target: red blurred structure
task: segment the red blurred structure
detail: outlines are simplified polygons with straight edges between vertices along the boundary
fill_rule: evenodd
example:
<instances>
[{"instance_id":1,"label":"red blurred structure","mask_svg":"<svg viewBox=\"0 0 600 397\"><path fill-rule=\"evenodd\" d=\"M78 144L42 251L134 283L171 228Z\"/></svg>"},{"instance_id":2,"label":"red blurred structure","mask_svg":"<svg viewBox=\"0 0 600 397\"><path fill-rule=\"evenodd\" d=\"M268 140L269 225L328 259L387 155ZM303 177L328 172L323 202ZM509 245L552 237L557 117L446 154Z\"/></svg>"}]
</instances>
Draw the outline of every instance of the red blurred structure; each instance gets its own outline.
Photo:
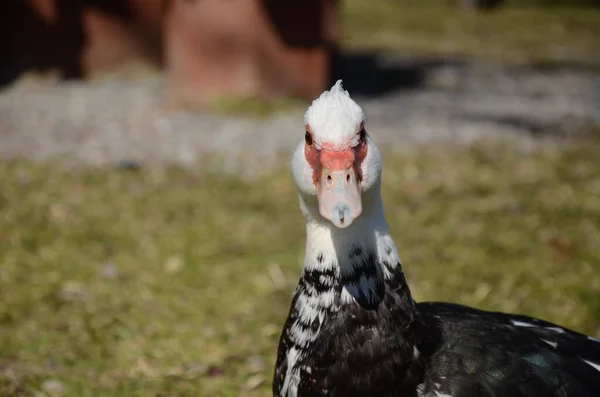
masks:
<instances>
[{"instance_id":1,"label":"red blurred structure","mask_svg":"<svg viewBox=\"0 0 600 397\"><path fill-rule=\"evenodd\" d=\"M319 94L328 84L331 52L339 39L338 0L11 0L0 2L0 69L4 82L26 70L58 69L65 77L84 77L112 70L132 61L166 68L170 80L171 98L177 102L205 103L221 96L257 96L267 99L288 96L310 99Z\"/></svg>"}]
</instances>

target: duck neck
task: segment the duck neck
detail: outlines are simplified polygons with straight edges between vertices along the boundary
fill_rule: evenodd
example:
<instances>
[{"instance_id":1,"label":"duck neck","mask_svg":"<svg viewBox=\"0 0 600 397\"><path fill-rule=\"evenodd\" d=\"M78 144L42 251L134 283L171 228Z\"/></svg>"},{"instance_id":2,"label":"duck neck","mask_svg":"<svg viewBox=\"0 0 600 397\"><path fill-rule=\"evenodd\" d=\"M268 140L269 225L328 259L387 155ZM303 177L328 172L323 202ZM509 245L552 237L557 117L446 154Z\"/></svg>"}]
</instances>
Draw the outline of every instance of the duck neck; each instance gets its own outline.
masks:
<instances>
[{"instance_id":1,"label":"duck neck","mask_svg":"<svg viewBox=\"0 0 600 397\"><path fill-rule=\"evenodd\" d=\"M307 219L307 241L304 267L281 338L274 385L276 393L281 396L297 395L302 373L313 380L325 376L334 385L344 385L347 368L352 368L359 356L363 371L352 375L356 378L349 394L340 391L339 395L368 395L367 389L360 389L365 385L390 385L387 373L398 373L398 382L404 382L404 373L418 373L407 369L420 355L419 335L423 334L419 315L404 276L397 250L389 234L380 197L378 191L373 200L363 197L363 214L347 228L339 229L320 217L315 202L307 203L301 196L301 207ZM308 381L305 387L308 394L312 385ZM327 393L326 386L318 392ZM391 346L388 341L395 341ZM396 354L389 354L392 349Z\"/></svg>"},{"instance_id":2,"label":"duck neck","mask_svg":"<svg viewBox=\"0 0 600 397\"><path fill-rule=\"evenodd\" d=\"M383 300L386 292L386 285L410 295L402 270L400 258L396 247L388 231L388 226L384 213L381 197L378 192L372 198L366 197L366 206L362 216L356 219L349 227L342 229L337 228L321 217L307 217L307 240L303 273L300 285L304 284L309 291L322 293L321 305L337 311L341 305L356 303L368 310L376 309Z\"/></svg>"}]
</instances>

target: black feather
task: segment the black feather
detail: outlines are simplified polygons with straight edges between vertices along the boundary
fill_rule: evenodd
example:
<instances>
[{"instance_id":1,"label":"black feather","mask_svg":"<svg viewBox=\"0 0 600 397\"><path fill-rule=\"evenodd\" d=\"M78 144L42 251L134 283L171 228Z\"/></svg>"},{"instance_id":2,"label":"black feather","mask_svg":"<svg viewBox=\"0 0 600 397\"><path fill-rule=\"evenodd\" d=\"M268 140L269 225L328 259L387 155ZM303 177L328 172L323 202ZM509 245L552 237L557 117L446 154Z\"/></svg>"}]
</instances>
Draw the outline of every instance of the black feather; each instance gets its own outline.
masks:
<instances>
[{"instance_id":1,"label":"black feather","mask_svg":"<svg viewBox=\"0 0 600 397\"><path fill-rule=\"evenodd\" d=\"M375 256L352 249L350 259L363 261L354 274L342 276L335 270L305 270L299 283L280 342L273 385L274 396L280 396L288 370L286 357L292 347L301 353L296 364L299 370L298 396L307 397L325 396L336 397L372 396L383 397L426 396L446 395L457 397L600 397L600 372L588 363L600 363L600 342L581 334L531 317L482 311L459 305L444 303L414 303L400 265L392 268L389 263L378 264ZM322 315L308 324L297 321L298 315L295 305L301 294L315 297L330 291L336 296L332 308L322 308ZM355 282L362 277L376 277L379 301L367 305L364 297L358 295L353 303L341 304L340 295L345 284ZM307 346L300 346L291 339L291 328L294 323L316 335ZM372 268L384 266L393 272L393 277L384 281L380 272Z\"/></svg>"}]
</instances>

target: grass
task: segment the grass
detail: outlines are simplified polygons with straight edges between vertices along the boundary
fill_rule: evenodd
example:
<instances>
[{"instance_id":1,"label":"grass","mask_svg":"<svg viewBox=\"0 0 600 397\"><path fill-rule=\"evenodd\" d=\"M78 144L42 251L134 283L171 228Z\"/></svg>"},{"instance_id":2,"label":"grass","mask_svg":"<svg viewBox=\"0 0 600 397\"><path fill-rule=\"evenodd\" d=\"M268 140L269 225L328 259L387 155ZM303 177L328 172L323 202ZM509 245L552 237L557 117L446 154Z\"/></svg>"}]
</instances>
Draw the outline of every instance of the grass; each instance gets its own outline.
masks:
<instances>
[{"instance_id":1,"label":"grass","mask_svg":"<svg viewBox=\"0 0 600 397\"><path fill-rule=\"evenodd\" d=\"M68 171L58 166L43 166L21 161L3 161L0 169L0 396L268 396L276 345L301 268L305 232L290 173L286 170L251 183L194 170ZM387 215L402 256L408 279L417 300L449 300L487 309L531 314L600 337L600 164L597 160L598 144L558 152L546 151L524 156L510 147L452 152L433 150L386 157L383 192Z\"/></svg>"},{"instance_id":2,"label":"grass","mask_svg":"<svg viewBox=\"0 0 600 397\"><path fill-rule=\"evenodd\" d=\"M600 67L600 43L598 39L600 20L600 8L567 6L543 7L525 3L521 0L507 1L506 5L494 11L474 14L461 11L454 1L430 0L381 0L373 3L362 0L345 0L342 19L343 44L346 48L360 50L375 49L413 52L417 54L474 57L506 62L518 62L546 64L575 64L593 67Z\"/></svg>"}]
</instances>

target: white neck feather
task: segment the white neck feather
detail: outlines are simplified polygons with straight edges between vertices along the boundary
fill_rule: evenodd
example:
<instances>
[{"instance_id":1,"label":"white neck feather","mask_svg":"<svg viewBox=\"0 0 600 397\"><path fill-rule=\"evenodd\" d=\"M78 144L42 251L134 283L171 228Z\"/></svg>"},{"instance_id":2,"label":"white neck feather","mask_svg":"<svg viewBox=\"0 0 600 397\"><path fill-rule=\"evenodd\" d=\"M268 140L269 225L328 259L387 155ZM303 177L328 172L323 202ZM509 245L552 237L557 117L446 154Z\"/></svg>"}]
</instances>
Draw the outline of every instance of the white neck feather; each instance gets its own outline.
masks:
<instances>
[{"instance_id":1,"label":"white neck feather","mask_svg":"<svg viewBox=\"0 0 600 397\"><path fill-rule=\"evenodd\" d=\"M383 275L384 279L390 279L392 275L389 269L393 269L400 265L400 258L396 247L388 231L389 227L384 215L384 211L379 189L374 189L371 195L363 198L364 206L363 214L348 227L343 229L338 228L312 211L304 210L307 219L306 223L307 237L304 266L305 271L323 271L332 270L341 277L350 276L360 270L361 266L375 266L374 271ZM364 277L354 285L345 285L342 294L342 302L346 303L353 300L352 296L361 292L367 297L374 293L375 285L375 277ZM369 255L375 255L376 261L367 261Z\"/></svg>"},{"instance_id":2,"label":"white neck feather","mask_svg":"<svg viewBox=\"0 0 600 397\"><path fill-rule=\"evenodd\" d=\"M377 209L368 217L362 216L355 220L350 227L342 229L337 228L331 224L328 220L320 219L308 219L306 223L307 237L305 264L306 268L319 267L313 260L320 254L335 261L337 265L343 267L345 258L344 254L348 254L352 248L357 247L363 248L364 251L369 251L379 253L379 247L377 243L385 237L389 235L388 231L389 227L383 213L383 207L380 203ZM329 267L330 263L322 262L323 267ZM390 238L387 242L390 245L394 245ZM340 272L345 270L341 267Z\"/></svg>"},{"instance_id":3,"label":"white neck feather","mask_svg":"<svg viewBox=\"0 0 600 397\"><path fill-rule=\"evenodd\" d=\"M297 288L292 309L294 314L289 316L286 334L293 345L287 353L287 369L280 396L295 397L300 380L300 369L298 363L306 351L305 349L318 338L320 330L327 317L341 309L345 304L352 304L359 299L367 304L381 302L376 290L381 290L383 279L388 280L398 277L400 258L396 248L388 232L388 225L385 218L378 183L375 188L363 195L363 214L347 228L339 229L319 215L314 196L300 196L301 209L306 217L307 240L303 275ZM341 296L335 286L342 284ZM317 283L327 288L314 289Z\"/></svg>"}]
</instances>

